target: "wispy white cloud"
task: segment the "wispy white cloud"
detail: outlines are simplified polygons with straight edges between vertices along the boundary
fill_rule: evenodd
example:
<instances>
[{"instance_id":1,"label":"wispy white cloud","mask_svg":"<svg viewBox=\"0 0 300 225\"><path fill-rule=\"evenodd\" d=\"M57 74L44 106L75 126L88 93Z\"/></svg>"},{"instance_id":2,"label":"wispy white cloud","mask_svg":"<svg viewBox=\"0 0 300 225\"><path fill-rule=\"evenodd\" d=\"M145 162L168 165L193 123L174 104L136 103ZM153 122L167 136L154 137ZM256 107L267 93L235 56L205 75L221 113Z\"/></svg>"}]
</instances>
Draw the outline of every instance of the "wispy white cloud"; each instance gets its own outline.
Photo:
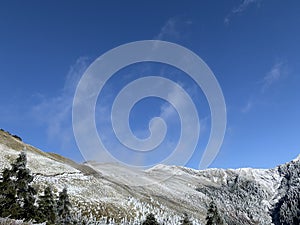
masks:
<instances>
[{"instance_id":1,"label":"wispy white cloud","mask_svg":"<svg viewBox=\"0 0 300 225\"><path fill-rule=\"evenodd\" d=\"M248 102L243 106L241 110L243 114L244 113L247 113L253 108L254 104L253 100L248 100Z\"/></svg>"},{"instance_id":2,"label":"wispy white cloud","mask_svg":"<svg viewBox=\"0 0 300 225\"><path fill-rule=\"evenodd\" d=\"M77 84L88 65L88 58L84 57L80 57L75 64L71 66L67 75L66 80L64 86L59 95L51 98L47 97L48 96L39 95L40 102L32 108L31 115L41 124L47 126L47 134L50 141L54 140L59 142L62 148L67 147L70 143L72 135L72 117L71 112L72 108L73 96L75 92Z\"/></svg>"},{"instance_id":3,"label":"wispy white cloud","mask_svg":"<svg viewBox=\"0 0 300 225\"><path fill-rule=\"evenodd\" d=\"M263 84L262 87L261 91L264 92L272 85L277 82L282 78L285 73L284 74L284 70L283 66L284 66L283 62L278 62L274 64L271 69L264 77L262 83Z\"/></svg>"},{"instance_id":4,"label":"wispy white cloud","mask_svg":"<svg viewBox=\"0 0 300 225\"><path fill-rule=\"evenodd\" d=\"M263 0L243 0L241 4L238 6L232 9L230 13L225 17L224 22L225 24L229 24L233 16L234 17L236 15L243 13L249 6L254 4L258 6L261 4L259 3Z\"/></svg>"},{"instance_id":5,"label":"wispy white cloud","mask_svg":"<svg viewBox=\"0 0 300 225\"><path fill-rule=\"evenodd\" d=\"M200 113L196 112L198 119L197 122L192 116L191 108L185 98L184 99L179 91L175 88L169 91L168 98L168 102L173 103L178 107L175 110L172 105L168 103L163 104L160 109L161 110L160 117L163 118L171 124L175 124L173 123L180 118L177 117L179 116L183 119L189 118L187 121L188 126L185 126L185 133L190 134L190 136L188 139L182 140L182 142L180 154L176 155L176 159L179 163L182 157L184 158L192 150L190 142L195 139L199 139L201 135L205 133L207 129L210 118L209 114L202 118L199 118L199 114ZM191 98L198 95L197 90L193 84L188 86L181 82L177 81L177 85L184 89L184 90ZM176 146L179 140L168 140L170 146ZM196 123L199 123L200 127L200 131L199 136L196 136ZM181 115L178 115L176 111L179 109L181 109ZM180 124L180 127L177 127L179 130L183 128L184 124ZM194 103L197 111L199 106L197 106L196 102L192 102Z\"/></svg>"},{"instance_id":6,"label":"wispy white cloud","mask_svg":"<svg viewBox=\"0 0 300 225\"><path fill-rule=\"evenodd\" d=\"M163 103L160 109L161 111L160 117L168 119L176 119L177 114L174 110L173 106L171 104L167 103L164 104ZM185 105L186 103L179 92L178 92L176 88L175 88L171 90L170 91L168 95L168 101L176 103L182 107L180 108L186 108ZM188 86L183 83L179 81L176 81L176 84L180 86L182 88L188 93L189 93L191 97L196 96L197 94L197 90L195 87L195 85L192 85Z\"/></svg>"},{"instance_id":7,"label":"wispy white cloud","mask_svg":"<svg viewBox=\"0 0 300 225\"><path fill-rule=\"evenodd\" d=\"M162 27L160 31L154 38L154 39L163 40L175 39L177 40L182 38L186 36L186 30L188 26L192 24L192 21L190 20L184 19L181 17L171 17L173 18L169 18Z\"/></svg>"},{"instance_id":8,"label":"wispy white cloud","mask_svg":"<svg viewBox=\"0 0 300 225\"><path fill-rule=\"evenodd\" d=\"M287 72L287 68L286 64L282 61L278 62L277 61L265 75L262 80L258 82L260 90L260 92L257 92L256 96L249 99L246 102L240 109L242 113L247 113L253 109L256 105L261 104L259 101L261 94L265 93L271 86L278 82L282 79L288 74Z\"/></svg>"}]
</instances>

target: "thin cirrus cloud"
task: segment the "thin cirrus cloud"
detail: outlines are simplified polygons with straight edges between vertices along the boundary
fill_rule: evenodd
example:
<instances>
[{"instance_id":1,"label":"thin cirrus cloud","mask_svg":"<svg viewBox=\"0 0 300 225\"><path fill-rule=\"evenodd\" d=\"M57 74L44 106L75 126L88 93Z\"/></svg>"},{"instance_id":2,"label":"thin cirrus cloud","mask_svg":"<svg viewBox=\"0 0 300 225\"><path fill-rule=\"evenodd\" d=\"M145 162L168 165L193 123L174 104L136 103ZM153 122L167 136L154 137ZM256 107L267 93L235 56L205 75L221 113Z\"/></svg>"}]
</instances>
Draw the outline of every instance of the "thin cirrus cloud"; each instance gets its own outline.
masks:
<instances>
[{"instance_id":1,"label":"thin cirrus cloud","mask_svg":"<svg viewBox=\"0 0 300 225\"><path fill-rule=\"evenodd\" d=\"M88 65L89 59L86 57L81 57L77 59L75 64L71 66L67 75L66 80L64 86L59 95L49 98L46 96L40 96L40 101L38 104L34 105L31 111L32 116L41 124L46 126L46 130L49 140L54 140L57 142L59 142L62 148L68 147L71 141L72 133L71 115L72 109L73 98L77 84L81 76L86 69Z\"/></svg>"},{"instance_id":2,"label":"thin cirrus cloud","mask_svg":"<svg viewBox=\"0 0 300 225\"><path fill-rule=\"evenodd\" d=\"M283 77L284 73L285 75L283 66L284 66L283 62L276 62L271 69L264 77L262 82L263 84L261 90L263 92L264 92L271 86L275 83L279 81L282 77Z\"/></svg>"},{"instance_id":3,"label":"thin cirrus cloud","mask_svg":"<svg viewBox=\"0 0 300 225\"><path fill-rule=\"evenodd\" d=\"M247 113L253 108L254 104L252 100L248 100L248 101L242 109L241 108L242 113Z\"/></svg>"},{"instance_id":4,"label":"thin cirrus cloud","mask_svg":"<svg viewBox=\"0 0 300 225\"><path fill-rule=\"evenodd\" d=\"M178 17L173 17L169 18L161 28L159 33L155 36L154 35L154 39L161 40L167 40L171 39L171 40L175 39L178 40L184 38L186 35L187 28L192 24L192 21L187 19L183 19L183 18L176 16Z\"/></svg>"},{"instance_id":5,"label":"thin cirrus cloud","mask_svg":"<svg viewBox=\"0 0 300 225\"><path fill-rule=\"evenodd\" d=\"M286 67L284 63L282 61L280 62L276 62L271 68L265 75L261 81L259 82L260 88L260 94L264 94L269 88L279 82L283 77L287 75L286 71ZM257 100L250 98L242 108L241 111L243 113L247 113L252 110L255 105L257 105Z\"/></svg>"},{"instance_id":6,"label":"thin cirrus cloud","mask_svg":"<svg viewBox=\"0 0 300 225\"><path fill-rule=\"evenodd\" d=\"M224 23L228 25L231 21L233 17L242 13L246 10L247 10L249 6L254 4L259 5L262 0L244 0L240 5L234 8L229 12L231 13L228 13L224 20Z\"/></svg>"}]
</instances>

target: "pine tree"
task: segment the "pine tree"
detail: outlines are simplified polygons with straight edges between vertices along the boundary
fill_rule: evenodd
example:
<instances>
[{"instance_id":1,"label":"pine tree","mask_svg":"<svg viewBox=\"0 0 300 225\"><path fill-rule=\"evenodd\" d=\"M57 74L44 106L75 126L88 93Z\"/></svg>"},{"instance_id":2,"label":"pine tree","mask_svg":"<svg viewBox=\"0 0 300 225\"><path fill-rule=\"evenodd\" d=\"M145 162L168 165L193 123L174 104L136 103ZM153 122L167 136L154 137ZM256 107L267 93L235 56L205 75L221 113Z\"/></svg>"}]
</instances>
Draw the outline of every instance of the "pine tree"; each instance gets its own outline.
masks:
<instances>
[{"instance_id":1,"label":"pine tree","mask_svg":"<svg viewBox=\"0 0 300 225\"><path fill-rule=\"evenodd\" d=\"M159 224L155 218L155 216L151 213L146 216L146 220L141 224L143 225L159 225Z\"/></svg>"},{"instance_id":2,"label":"pine tree","mask_svg":"<svg viewBox=\"0 0 300 225\"><path fill-rule=\"evenodd\" d=\"M10 216L10 218L18 219L22 219L29 220L35 217L36 208L34 204L35 200L36 191L30 184L33 180L33 176L30 175L30 169L26 168L27 160L26 154L23 150L19 156L14 163L11 164L11 169L4 169L2 179L0 186L2 191L0 201L1 210L0 211L2 217Z\"/></svg>"},{"instance_id":3,"label":"pine tree","mask_svg":"<svg viewBox=\"0 0 300 225\"><path fill-rule=\"evenodd\" d=\"M217 207L214 201L211 201L208 209L207 214L206 221L207 221L206 225L224 225L225 223L221 216L220 215Z\"/></svg>"},{"instance_id":4,"label":"pine tree","mask_svg":"<svg viewBox=\"0 0 300 225\"><path fill-rule=\"evenodd\" d=\"M23 219L28 220L33 219L35 218L36 208L34 204L35 204L35 200L36 190L29 184L33 181L33 177L30 173L30 169L26 168L27 163L27 159L25 151L22 151L19 156L16 160L12 165L12 169L11 169L16 178L15 184L17 197L17 201L20 208L19 217L19 219Z\"/></svg>"},{"instance_id":5,"label":"pine tree","mask_svg":"<svg viewBox=\"0 0 300 225\"><path fill-rule=\"evenodd\" d=\"M192 225L192 223L189 218L187 213L184 213L183 219L181 221L181 225Z\"/></svg>"},{"instance_id":6,"label":"pine tree","mask_svg":"<svg viewBox=\"0 0 300 225\"><path fill-rule=\"evenodd\" d=\"M46 221L48 225L56 224L57 220L57 216L56 203L54 197L54 195L50 186L49 186L45 188L43 196L40 196L38 202L38 206L37 221L40 222L44 222Z\"/></svg>"},{"instance_id":7,"label":"pine tree","mask_svg":"<svg viewBox=\"0 0 300 225\"><path fill-rule=\"evenodd\" d=\"M6 168L5 168L2 175L2 179L0 183L0 191L1 189L0 198L0 217L6 217L10 216L11 218L15 218L18 216L18 212L19 208L17 203L16 192L15 183L12 179L12 171Z\"/></svg>"},{"instance_id":8,"label":"pine tree","mask_svg":"<svg viewBox=\"0 0 300 225\"><path fill-rule=\"evenodd\" d=\"M59 198L57 202L57 210L59 219L61 224L65 225L66 224L71 224L71 215L70 210L72 205L71 205L67 191L67 190L65 187L59 194Z\"/></svg>"}]
</instances>

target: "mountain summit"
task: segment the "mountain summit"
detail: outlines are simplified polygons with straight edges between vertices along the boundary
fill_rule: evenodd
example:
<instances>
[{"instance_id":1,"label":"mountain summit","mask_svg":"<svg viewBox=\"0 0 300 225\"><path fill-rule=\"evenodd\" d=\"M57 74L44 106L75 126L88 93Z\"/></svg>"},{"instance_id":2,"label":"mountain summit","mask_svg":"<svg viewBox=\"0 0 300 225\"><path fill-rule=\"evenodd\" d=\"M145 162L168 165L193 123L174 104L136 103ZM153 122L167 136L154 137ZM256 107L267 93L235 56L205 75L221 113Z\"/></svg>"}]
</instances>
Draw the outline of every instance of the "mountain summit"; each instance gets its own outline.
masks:
<instances>
[{"instance_id":1,"label":"mountain summit","mask_svg":"<svg viewBox=\"0 0 300 225\"><path fill-rule=\"evenodd\" d=\"M9 167L10 163L16 158L22 149L27 148L28 166L34 176L34 183L36 187L43 188L50 184L54 187L56 192L60 191L66 186L74 209L84 215L91 216L99 219L104 217L117 223L128 224L138 223L145 219L147 214L153 213L161 224L180 224L183 214L187 215L196 224L205 224L208 209L213 201L219 213L227 224L243 225L266 224L299 224L300 200L300 156L290 162L272 169L253 169L249 168L235 169L217 169L197 170L176 166L158 165L150 169L138 172L118 164L109 163L105 164L90 163L80 164L56 154L44 152L22 142L21 138L12 135L4 131L0 130L0 170Z\"/></svg>"}]
</instances>

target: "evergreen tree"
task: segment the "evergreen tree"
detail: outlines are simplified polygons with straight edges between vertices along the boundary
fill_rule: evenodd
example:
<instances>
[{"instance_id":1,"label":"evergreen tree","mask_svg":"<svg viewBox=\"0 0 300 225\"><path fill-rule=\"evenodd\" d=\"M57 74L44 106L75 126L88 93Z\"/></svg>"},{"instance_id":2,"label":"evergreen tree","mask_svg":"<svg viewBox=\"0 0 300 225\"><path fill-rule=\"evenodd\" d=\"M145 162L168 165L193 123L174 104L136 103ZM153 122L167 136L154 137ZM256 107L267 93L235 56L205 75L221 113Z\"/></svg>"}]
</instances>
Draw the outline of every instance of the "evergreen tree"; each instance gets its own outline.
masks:
<instances>
[{"instance_id":1,"label":"evergreen tree","mask_svg":"<svg viewBox=\"0 0 300 225\"><path fill-rule=\"evenodd\" d=\"M2 191L1 195L0 204L1 208L0 212L3 217L9 216L15 219L22 219L29 220L35 217L36 208L34 204L35 200L36 191L30 184L33 180L33 176L30 175L30 169L26 168L27 160L26 154L23 150L19 156L14 163L11 164L11 169L4 169L2 179L0 186Z\"/></svg>"},{"instance_id":2,"label":"evergreen tree","mask_svg":"<svg viewBox=\"0 0 300 225\"><path fill-rule=\"evenodd\" d=\"M159 224L156 219L154 215L151 213L146 216L146 220L141 224L143 225L159 225Z\"/></svg>"},{"instance_id":3,"label":"evergreen tree","mask_svg":"<svg viewBox=\"0 0 300 225\"><path fill-rule=\"evenodd\" d=\"M60 223L64 225L67 224L71 224L71 215L70 210L72 205L71 205L67 191L67 190L65 187L59 194L59 198L57 202L57 210Z\"/></svg>"},{"instance_id":4,"label":"evergreen tree","mask_svg":"<svg viewBox=\"0 0 300 225\"><path fill-rule=\"evenodd\" d=\"M2 177L0 184L0 191L1 189L0 198L0 217L6 217L10 216L12 218L16 218L18 215L18 210L20 210L17 203L16 192L15 183L12 179L12 171L6 168L5 168L3 172Z\"/></svg>"},{"instance_id":5,"label":"evergreen tree","mask_svg":"<svg viewBox=\"0 0 300 225\"><path fill-rule=\"evenodd\" d=\"M37 221L40 222L44 222L46 221L48 225L56 224L57 220L57 215L56 204L52 190L49 186L45 188L43 196L40 196L39 200L38 201L38 206Z\"/></svg>"},{"instance_id":6,"label":"evergreen tree","mask_svg":"<svg viewBox=\"0 0 300 225\"><path fill-rule=\"evenodd\" d=\"M184 213L183 219L181 221L181 225L192 225L192 223L189 218L187 213Z\"/></svg>"},{"instance_id":7,"label":"evergreen tree","mask_svg":"<svg viewBox=\"0 0 300 225\"><path fill-rule=\"evenodd\" d=\"M20 208L19 217L19 219L23 219L28 220L33 219L35 218L36 208L34 204L35 204L35 200L36 190L29 184L33 181L33 177L30 173L30 169L26 168L27 163L27 159L25 151L22 151L19 156L16 160L12 165L12 169L11 169L16 178L15 184L17 197L17 201Z\"/></svg>"},{"instance_id":8,"label":"evergreen tree","mask_svg":"<svg viewBox=\"0 0 300 225\"><path fill-rule=\"evenodd\" d=\"M211 201L208 209L207 214L206 221L207 221L206 225L225 225L225 223L221 216L220 215L217 207L214 201Z\"/></svg>"}]
</instances>

